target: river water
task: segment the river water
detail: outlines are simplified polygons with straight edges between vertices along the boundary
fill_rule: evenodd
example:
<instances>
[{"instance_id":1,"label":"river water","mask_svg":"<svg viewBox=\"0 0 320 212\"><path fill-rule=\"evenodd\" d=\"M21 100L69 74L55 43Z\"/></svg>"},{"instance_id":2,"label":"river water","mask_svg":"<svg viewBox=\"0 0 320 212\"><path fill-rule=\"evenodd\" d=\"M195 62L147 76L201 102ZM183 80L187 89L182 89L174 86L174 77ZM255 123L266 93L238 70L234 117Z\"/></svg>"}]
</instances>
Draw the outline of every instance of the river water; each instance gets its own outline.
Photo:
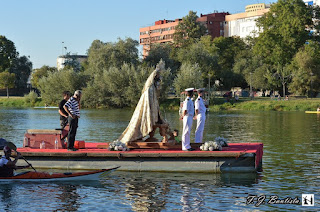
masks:
<instances>
[{"instance_id":1,"label":"river water","mask_svg":"<svg viewBox=\"0 0 320 212\"><path fill-rule=\"evenodd\" d=\"M217 136L223 136L230 142L260 142L264 143L263 171L259 173L208 174L180 173L145 173L116 171L105 176L98 182L56 183L0 183L0 211L148 211L209 211L214 210L223 211L227 210L234 211L289 211L320 211L320 195L320 116L316 114L306 114L302 112L246 112L235 111L215 113L211 111L207 117L204 134L204 141L212 140ZM15 143L18 147L22 146L23 135L27 129L53 129L59 127L59 119L57 109L0 109L0 136ZM116 139L126 127L131 117L133 110L83 110L80 117L77 139L89 142L110 142ZM161 112L172 127L182 131L182 123L178 117L178 112ZM302 194L314 194L314 206L301 206ZM283 200L288 199L298 199L300 204L272 204L276 198ZM247 204L247 197L252 195L259 197L264 202L259 205L256 197L251 204ZM303 200L310 205L310 195Z\"/></svg>"}]
</instances>

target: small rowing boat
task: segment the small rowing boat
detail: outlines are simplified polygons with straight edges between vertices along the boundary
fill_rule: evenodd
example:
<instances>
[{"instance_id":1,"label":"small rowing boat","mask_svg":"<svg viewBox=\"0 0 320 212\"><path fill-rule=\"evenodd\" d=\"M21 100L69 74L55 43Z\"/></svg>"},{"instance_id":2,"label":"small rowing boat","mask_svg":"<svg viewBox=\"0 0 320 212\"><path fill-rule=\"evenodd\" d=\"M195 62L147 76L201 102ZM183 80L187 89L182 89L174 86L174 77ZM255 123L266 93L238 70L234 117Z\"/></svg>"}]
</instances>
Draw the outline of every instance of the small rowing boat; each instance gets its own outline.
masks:
<instances>
[{"instance_id":1,"label":"small rowing boat","mask_svg":"<svg viewBox=\"0 0 320 212\"><path fill-rule=\"evenodd\" d=\"M320 111L305 111L305 113L317 113L315 114L319 113L320 115Z\"/></svg>"},{"instance_id":2,"label":"small rowing boat","mask_svg":"<svg viewBox=\"0 0 320 212\"><path fill-rule=\"evenodd\" d=\"M39 172L31 171L20 173L12 177L0 177L0 182L9 181L19 181L32 182L53 181L88 181L99 180L100 176L105 173L110 172L120 167L118 165L118 167L107 169L103 169L94 171L80 172L70 173L72 172L64 173L55 173L51 174L46 172Z\"/></svg>"},{"instance_id":3,"label":"small rowing boat","mask_svg":"<svg viewBox=\"0 0 320 212\"><path fill-rule=\"evenodd\" d=\"M33 108L37 109L57 109L60 107L52 106L40 106L36 107Z\"/></svg>"}]
</instances>

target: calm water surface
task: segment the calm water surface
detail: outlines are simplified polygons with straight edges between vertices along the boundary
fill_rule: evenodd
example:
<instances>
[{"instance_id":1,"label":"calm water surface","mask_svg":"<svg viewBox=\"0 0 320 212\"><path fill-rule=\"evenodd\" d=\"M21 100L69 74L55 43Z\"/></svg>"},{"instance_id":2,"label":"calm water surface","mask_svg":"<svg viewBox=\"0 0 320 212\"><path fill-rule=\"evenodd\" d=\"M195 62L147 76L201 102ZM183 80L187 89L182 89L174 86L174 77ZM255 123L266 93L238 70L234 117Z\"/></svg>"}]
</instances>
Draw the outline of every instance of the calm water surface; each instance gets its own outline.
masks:
<instances>
[{"instance_id":1,"label":"calm water surface","mask_svg":"<svg viewBox=\"0 0 320 212\"><path fill-rule=\"evenodd\" d=\"M320 116L316 114L306 114L302 112L238 112L209 113L206 121L204 140L211 140L218 136L228 138L229 142L260 142L264 143L263 172L256 174L225 174L157 173L123 172L117 171L103 177L99 182L55 183L0 183L0 211L145 211L208 211L215 210L222 211L226 210L235 211L286 211L291 210L320 211L320 195ZM59 127L59 117L56 109L0 109L0 137L15 142L17 146L21 147L24 133L28 129L53 129ZM109 142L117 139L129 122L133 111L127 110L83 110L79 124L77 139L89 142ZM266 195L267 201L271 195L276 195L281 199L288 197L302 199L302 194L315 194L315 207L304 207L300 205L278 204L263 204L258 207L246 204L246 199L249 194L259 196ZM173 128L182 129L182 122L178 120L178 112L165 112L164 116Z\"/></svg>"}]
</instances>

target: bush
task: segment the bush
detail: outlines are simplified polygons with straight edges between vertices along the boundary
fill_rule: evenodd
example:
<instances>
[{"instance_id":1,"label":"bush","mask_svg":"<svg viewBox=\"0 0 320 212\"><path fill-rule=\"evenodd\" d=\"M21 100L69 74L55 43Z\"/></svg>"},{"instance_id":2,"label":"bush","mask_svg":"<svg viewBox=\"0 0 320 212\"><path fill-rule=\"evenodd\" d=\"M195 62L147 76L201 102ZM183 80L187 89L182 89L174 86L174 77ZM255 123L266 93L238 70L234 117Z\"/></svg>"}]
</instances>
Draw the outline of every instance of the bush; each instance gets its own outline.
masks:
<instances>
[{"instance_id":1,"label":"bush","mask_svg":"<svg viewBox=\"0 0 320 212\"><path fill-rule=\"evenodd\" d=\"M41 92L41 96L44 102L45 103L50 105L51 104L55 104L57 105L62 98L62 92L66 90L70 91L72 93L76 90L80 90L84 87L86 86L87 80L87 76L80 72L76 72L70 69L65 69L55 72L49 73L47 77L42 77L39 81L39 89Z\"/></svg>"},{"instance_id":2,"label":"bush","mask_svg":"<svg viewBox=\"0 0 320 212\"><path fill-rule=\"evenodd\" d=\"M30 93L24 96L24 100L27 105L29 105L34 106L37 101L38 95L33 91L30 92Z\"/></svg>"}]
</instances>

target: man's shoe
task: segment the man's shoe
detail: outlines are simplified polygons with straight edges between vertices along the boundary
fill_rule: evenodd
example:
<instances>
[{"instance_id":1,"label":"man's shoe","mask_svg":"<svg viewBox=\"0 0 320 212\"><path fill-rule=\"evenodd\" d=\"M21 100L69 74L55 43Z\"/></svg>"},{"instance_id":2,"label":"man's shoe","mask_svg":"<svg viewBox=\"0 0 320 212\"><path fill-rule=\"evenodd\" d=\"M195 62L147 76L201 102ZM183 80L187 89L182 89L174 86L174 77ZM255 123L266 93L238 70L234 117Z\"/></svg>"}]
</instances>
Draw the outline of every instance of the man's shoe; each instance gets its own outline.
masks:
<instances>
[{"instance_id":1,"label":"man's shoe","mask_svg":"<svg viewBox=\"0 0 320 212\"><path fill-rule=\"evenodd\" d=\"M190 148L188 149L186 150L188 151L194 151L196 149Z\"/></svg>"},{"instance_id":2,"label":"man's shoe","mask_svg":"<svg viewBox=\"0 0 320 212\"><path fill-rule=\"evenodd\" d=\"M78 149L74 148L70 148L72 149L68 149L68 151L78 151Z\"/></svg>"}]
</instances>

